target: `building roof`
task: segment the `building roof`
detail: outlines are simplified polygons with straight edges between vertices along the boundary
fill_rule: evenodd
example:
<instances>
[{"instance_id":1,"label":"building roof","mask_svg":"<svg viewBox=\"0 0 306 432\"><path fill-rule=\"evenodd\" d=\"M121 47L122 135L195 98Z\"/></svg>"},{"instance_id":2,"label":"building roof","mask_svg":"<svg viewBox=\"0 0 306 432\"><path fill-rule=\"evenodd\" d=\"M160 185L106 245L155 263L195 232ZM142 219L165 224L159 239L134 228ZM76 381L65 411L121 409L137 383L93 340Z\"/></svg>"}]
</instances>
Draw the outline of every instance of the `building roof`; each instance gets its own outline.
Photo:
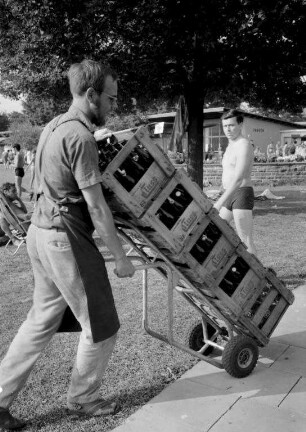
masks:
<instances>
[{"instance_id":1,"label":"building roof","mask_svg":"<svg viewBox=\"0 0 306 432\"><path fill-rule=\"evenodd\" d=\"M277 119L261 115L248 112L238 109L237 111L241 112L245 117L249 117L271 122L284 125L288 128L301 128L301 124L280 119ZM204 116L204 120L219 119L223 113L229 110L229 108L223 107L218 107L214 108L208 108L203 110ZM156 114L148 116L148 119L152 121L173 121L176 114L175 110L174 112Z\"/></svg>"}]
</instances>

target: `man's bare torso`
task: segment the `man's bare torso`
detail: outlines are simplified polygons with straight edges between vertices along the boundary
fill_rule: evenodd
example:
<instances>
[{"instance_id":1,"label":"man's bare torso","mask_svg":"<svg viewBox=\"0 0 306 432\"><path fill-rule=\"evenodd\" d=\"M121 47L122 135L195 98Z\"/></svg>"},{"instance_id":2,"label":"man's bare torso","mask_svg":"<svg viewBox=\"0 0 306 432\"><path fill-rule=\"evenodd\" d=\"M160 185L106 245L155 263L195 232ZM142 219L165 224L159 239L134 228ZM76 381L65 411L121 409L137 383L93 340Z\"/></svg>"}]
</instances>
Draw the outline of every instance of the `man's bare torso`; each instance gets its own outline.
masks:
<instances>
[{"instance_id":1,"label":"man's bare torso","mask_svg":"<svg viewBox=\"0 0 306 432\"><path fill-rule=\"evenodd\" d=\"M247 139L241 136L237 141L230 141L227 147L222 160L223 173L222 174L222 184L224 189L227 189L233 178L235 172L237 156L238 152L241 151L242 146L248 146L250 155L248 159L246 168L245 169L245 173L240 185L240 187L252 185L251 176L252 169L253 165L253 149L251 145Z\"/></svg>"}]
</instances>

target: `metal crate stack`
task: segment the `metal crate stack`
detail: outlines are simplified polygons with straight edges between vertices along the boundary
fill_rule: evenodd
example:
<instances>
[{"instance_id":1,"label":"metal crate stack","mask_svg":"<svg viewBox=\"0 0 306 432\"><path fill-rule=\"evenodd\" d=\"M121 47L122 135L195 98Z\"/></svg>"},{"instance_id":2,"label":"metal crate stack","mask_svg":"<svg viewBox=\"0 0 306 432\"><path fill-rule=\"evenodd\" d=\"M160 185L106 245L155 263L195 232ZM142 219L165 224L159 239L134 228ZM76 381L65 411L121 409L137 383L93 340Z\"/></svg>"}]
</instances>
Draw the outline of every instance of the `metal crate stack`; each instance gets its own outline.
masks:
<instances>
[{"instance_id":1,"label":"metal crate stack","mask_svg":"<svg viewBox=\"0 0 306 432\"><path fill-rule=\"evenodd\" d=\"M150 138L149 130L145 127L140 127L131 139L120 143L114 136L98 142L103 187L108 195L111 209L123 219L129 220L138 230L142 231L152 244L196 287L202 291L212 305L216 308L234 325L249 330L251 335L256 337L258 344L265 345L282 316L294 298L292 294L275 275L272 271L265 269L256 257L248 253L245 246L230 225L218 216L218 212L213 208L212 203L195 183L191 181L183 169L176 170L166 155Z\"/></svg>"}]
</instances>

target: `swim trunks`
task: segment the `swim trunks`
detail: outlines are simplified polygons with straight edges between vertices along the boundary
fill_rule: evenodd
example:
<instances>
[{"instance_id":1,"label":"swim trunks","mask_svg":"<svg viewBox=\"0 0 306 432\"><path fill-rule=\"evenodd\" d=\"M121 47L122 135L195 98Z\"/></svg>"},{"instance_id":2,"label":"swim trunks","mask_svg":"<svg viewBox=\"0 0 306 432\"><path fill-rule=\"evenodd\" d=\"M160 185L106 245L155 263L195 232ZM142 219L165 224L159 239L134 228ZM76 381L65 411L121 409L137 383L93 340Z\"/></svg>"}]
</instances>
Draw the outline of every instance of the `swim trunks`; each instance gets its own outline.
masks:
<instances>
[{"instance_id":1,"label":"swim trunks","mask_svg":"<svg viewBox=\"0 0 306 432\"><path fill-rule=\"evenodd\" d=\"M231 211L234 209L248 210L252 210L254 206L254 192L253 187L249 186L245 186L240 188L235 191L234 195L223 204L224 207Z\"/></svg>"},{"instance_id":2,"label":"swim trunks","mask_svg":"<svg viewBox=\"0 0 306 432\"><path fill-rule=\"evenodd\" d=\"M16 168L15 171L15 176L23 178L21 177L24 177L24 169L22 168Z\"/></svg>"}]
</instances>

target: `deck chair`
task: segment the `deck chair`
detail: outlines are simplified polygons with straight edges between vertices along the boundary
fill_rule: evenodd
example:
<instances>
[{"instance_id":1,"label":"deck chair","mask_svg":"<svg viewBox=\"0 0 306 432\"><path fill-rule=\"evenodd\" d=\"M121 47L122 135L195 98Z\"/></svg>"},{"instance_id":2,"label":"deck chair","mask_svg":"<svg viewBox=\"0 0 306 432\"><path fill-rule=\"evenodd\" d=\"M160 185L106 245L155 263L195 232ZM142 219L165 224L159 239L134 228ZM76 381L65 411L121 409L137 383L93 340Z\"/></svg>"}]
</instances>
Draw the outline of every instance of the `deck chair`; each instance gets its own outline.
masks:
<instances>
[{"instance_id":1,"label":"deck chair","mask_svg":"<svg viewBox=\"0 0 306 432\"><path fill-rule=\"evenodd\" d=\"M12 252L7 248L12 242L10 238L5 246L10 254L14 255L18 252L20 248L26 241L27 230L28 230L31 221L22 221L15 213L10 206L8 201L4 194L0 190L0 210L4 217L7 221L11 227L14 235L20 242L18 246Z\"/></svg>"}]
</instances>

